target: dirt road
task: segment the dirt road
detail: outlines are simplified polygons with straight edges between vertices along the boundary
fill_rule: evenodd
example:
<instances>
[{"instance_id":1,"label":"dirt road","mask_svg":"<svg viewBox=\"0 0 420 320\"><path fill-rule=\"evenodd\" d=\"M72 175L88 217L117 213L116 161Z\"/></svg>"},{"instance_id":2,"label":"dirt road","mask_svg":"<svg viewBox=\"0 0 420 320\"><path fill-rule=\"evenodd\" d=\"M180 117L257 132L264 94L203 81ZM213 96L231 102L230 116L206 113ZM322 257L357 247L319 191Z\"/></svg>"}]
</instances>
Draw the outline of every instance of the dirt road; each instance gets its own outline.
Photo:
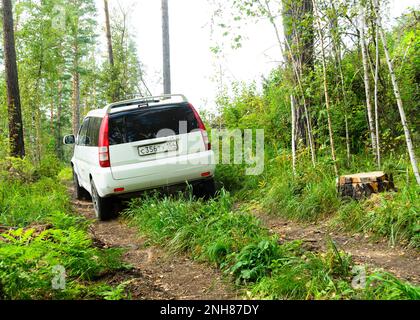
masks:
<instances>
[{"instance_id":1,"label":"dirt road","mask_svg":"<svg viewBox=\"0 0 420 320\"><path fill-rule=\"evenodd\" d=\"M257 215L263 222L266 227L274 234L278 234L281 241L302 240L307 249L315 251L325 251L327 247L329 239L332 239L340 249L352 255L354 261L358 264L368 265L372 269L379 268L389 272L400 278L405 279L415 284L420 284L420 250L403 248L398 246L390 247L386 240L372 240L368 235L346 233L331 229L328 225L328 221L324 221L315 223L300 223L287 220L277 216L257 213Z\"/></svg>"},{"instance_id":2,"label":"dirt road","mask_svg":"<svg viewBox=\"0 0 420 320\"><path fill-rule=\"evenodd\" d=\"M227 281L223 279L220 273L206 265L195 262L185 256L169 254L162 248L148 245L146 238L139 236L137 230L129 226L121 218L107 222L100 222L96 220L91 201L83 201L73 200L74 211L93 221L90 227L90 232L96 246L104 248L116 247L125 249L123 260L134 267L130 270L117 272L106 276L105 281L113 286L128 281L126 288L130 292L132 299L175 299L179 300L186 299L198 300L207 299L240 299L239 293L235 291ZM72 187L69 191L73 194Z\"/></svg>"}]
</instances>

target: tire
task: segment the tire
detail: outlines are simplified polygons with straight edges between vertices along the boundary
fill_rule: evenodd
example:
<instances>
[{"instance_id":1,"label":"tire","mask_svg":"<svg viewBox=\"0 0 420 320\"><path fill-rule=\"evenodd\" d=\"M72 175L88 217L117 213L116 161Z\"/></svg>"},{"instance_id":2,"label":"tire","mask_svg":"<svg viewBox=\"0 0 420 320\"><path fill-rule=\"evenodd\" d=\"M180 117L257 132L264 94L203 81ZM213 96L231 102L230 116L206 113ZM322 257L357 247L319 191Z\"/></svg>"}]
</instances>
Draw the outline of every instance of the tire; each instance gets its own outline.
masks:
<instances>
[{"instance_id":1,"label":"tire","mask_svg":"<svg viewBox=\"0 0 420 320\"><path fill-rule=\"evenodd\" d=\"M73 170L73 180L75 192L75 198L78 200L84 200L89 199L90 196L88 192L81 186L79 184L78 178L76 173Z\"/></svg>"},{"instance_id":2,"label":"tire","mask_svg":"<svg viewBox=\"0 0 420 320\"><path fill-rule=\"evenodd\" d=\"M203 198L207 200L214 197L216 193L216 189L214 180L213 178L202 181L194 187L194 195L199 198Z\"/></svg>"},{"instance_id":3,"label":"tire","mask_svg":"<svg viewBox=\"0 0 420 320\"><path fill-rule=\"evenodd\" d=\"M106 221L111 219L115 216L114 215L113 205L111 201L113 199L109 198L106 198L100 197L97 191L93 180L91 180L92 196L92 201L95 212L95 214L98 220L102 221Z\"/></svg>"}]
</instances>

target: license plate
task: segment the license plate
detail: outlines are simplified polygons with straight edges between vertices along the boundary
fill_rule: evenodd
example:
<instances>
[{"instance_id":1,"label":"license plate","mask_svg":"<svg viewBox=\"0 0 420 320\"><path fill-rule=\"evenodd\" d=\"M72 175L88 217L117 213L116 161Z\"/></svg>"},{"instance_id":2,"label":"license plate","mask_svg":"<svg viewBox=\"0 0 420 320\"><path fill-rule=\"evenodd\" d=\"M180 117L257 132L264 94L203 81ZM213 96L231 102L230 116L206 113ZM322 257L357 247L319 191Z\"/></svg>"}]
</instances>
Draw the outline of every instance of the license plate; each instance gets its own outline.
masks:
<instances>
[{"instance_id":1,"label":"license plate","mask_svg":"<svg viewBox=\"0 0 420 320\"><path fill-rule=\"evenodd\" d=\"M178 145L176 141L171 141L167 142L158 144L143 146L139 147L138 150L140 156L144 156L154 154L178 150Z\"/></svg>"}]
</instances>

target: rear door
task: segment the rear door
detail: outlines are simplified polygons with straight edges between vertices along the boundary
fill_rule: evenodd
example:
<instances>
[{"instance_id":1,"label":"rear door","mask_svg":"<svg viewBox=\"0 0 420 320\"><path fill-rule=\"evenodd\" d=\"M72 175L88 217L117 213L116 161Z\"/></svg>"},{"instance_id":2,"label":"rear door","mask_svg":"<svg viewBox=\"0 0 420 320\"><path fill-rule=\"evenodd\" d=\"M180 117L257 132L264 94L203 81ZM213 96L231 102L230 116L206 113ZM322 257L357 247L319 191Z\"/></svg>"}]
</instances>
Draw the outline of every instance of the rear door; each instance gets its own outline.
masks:
<instances>
[{"instance_id":1,"label":"rear door","mask_svg":"<svg viewBox=\"0 0 420 320\"><path fill-rule=\"evenodd\" d=\"M86 187L86 174L87 176L86 169L87 171L85 156L86 158L86 149L89 142L89 139L87 135L90 118L85 118L82 123L77 136L74 156L76 161L76 169L79 181L82 186Z\"/></svg>"},{"instance_id":2,"label":"rear door","mask_svg":"<svg viewBox=\"0 0 420 320\"><path fill-rule=\"evenodd\" d=\"M202 135L198 127L198 121L188 103L170 105L143 107L132 110L112 113L109 117L109 136L111 167L113 178L118 180L160 173L158 167L153 168L153 162L184 155L204 151L205 147ZM144 164L141 170L137 164Z\"/></svg>"}]
</instances>

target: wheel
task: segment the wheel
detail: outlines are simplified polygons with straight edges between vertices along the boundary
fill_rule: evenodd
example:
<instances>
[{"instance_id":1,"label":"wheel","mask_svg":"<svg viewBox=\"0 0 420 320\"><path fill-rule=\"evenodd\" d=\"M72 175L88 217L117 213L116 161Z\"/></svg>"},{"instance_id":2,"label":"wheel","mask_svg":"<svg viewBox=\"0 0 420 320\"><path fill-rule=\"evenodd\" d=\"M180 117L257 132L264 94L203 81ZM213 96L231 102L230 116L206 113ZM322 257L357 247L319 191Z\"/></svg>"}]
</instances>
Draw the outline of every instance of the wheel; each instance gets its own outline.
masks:
<instances>
[{"instance_id":1,"label":"wheel","mask_svg":"<svg viewBox=\"0 0 420 320\"><path fill-rule=\"evenodd\" d=\"M114 215L112 202L111 204L111 198L106 198L100 197L97 191L93 180L91 180L92 196L92 201L96 216L99 220L104 221L111 219Z\"/></svg>"},{"instance_id":2,"label":"wheel","mask_svg":"<svg viewBox=\"0 0 420 320\"><path fill-rule=\"evenodd\" d=\"M194 187L194 195L199 198L209 199L215 196L216 192L216 190L215 183L213 178L202 181Z\"/></svg>"},{"instance_id":3,"label":"wheel","mask_svg":"<svg viewBox=\"0 0 420 320\"><path fill-rule=\"evenodd\" d=\"M90 195L89 195L88 191L87 191L81 186L79 184L78 178L76 173L73 170L73 180L75 192L75 196L77 200L84 200L88 199Z\"/></svg>"}]
</instances>

